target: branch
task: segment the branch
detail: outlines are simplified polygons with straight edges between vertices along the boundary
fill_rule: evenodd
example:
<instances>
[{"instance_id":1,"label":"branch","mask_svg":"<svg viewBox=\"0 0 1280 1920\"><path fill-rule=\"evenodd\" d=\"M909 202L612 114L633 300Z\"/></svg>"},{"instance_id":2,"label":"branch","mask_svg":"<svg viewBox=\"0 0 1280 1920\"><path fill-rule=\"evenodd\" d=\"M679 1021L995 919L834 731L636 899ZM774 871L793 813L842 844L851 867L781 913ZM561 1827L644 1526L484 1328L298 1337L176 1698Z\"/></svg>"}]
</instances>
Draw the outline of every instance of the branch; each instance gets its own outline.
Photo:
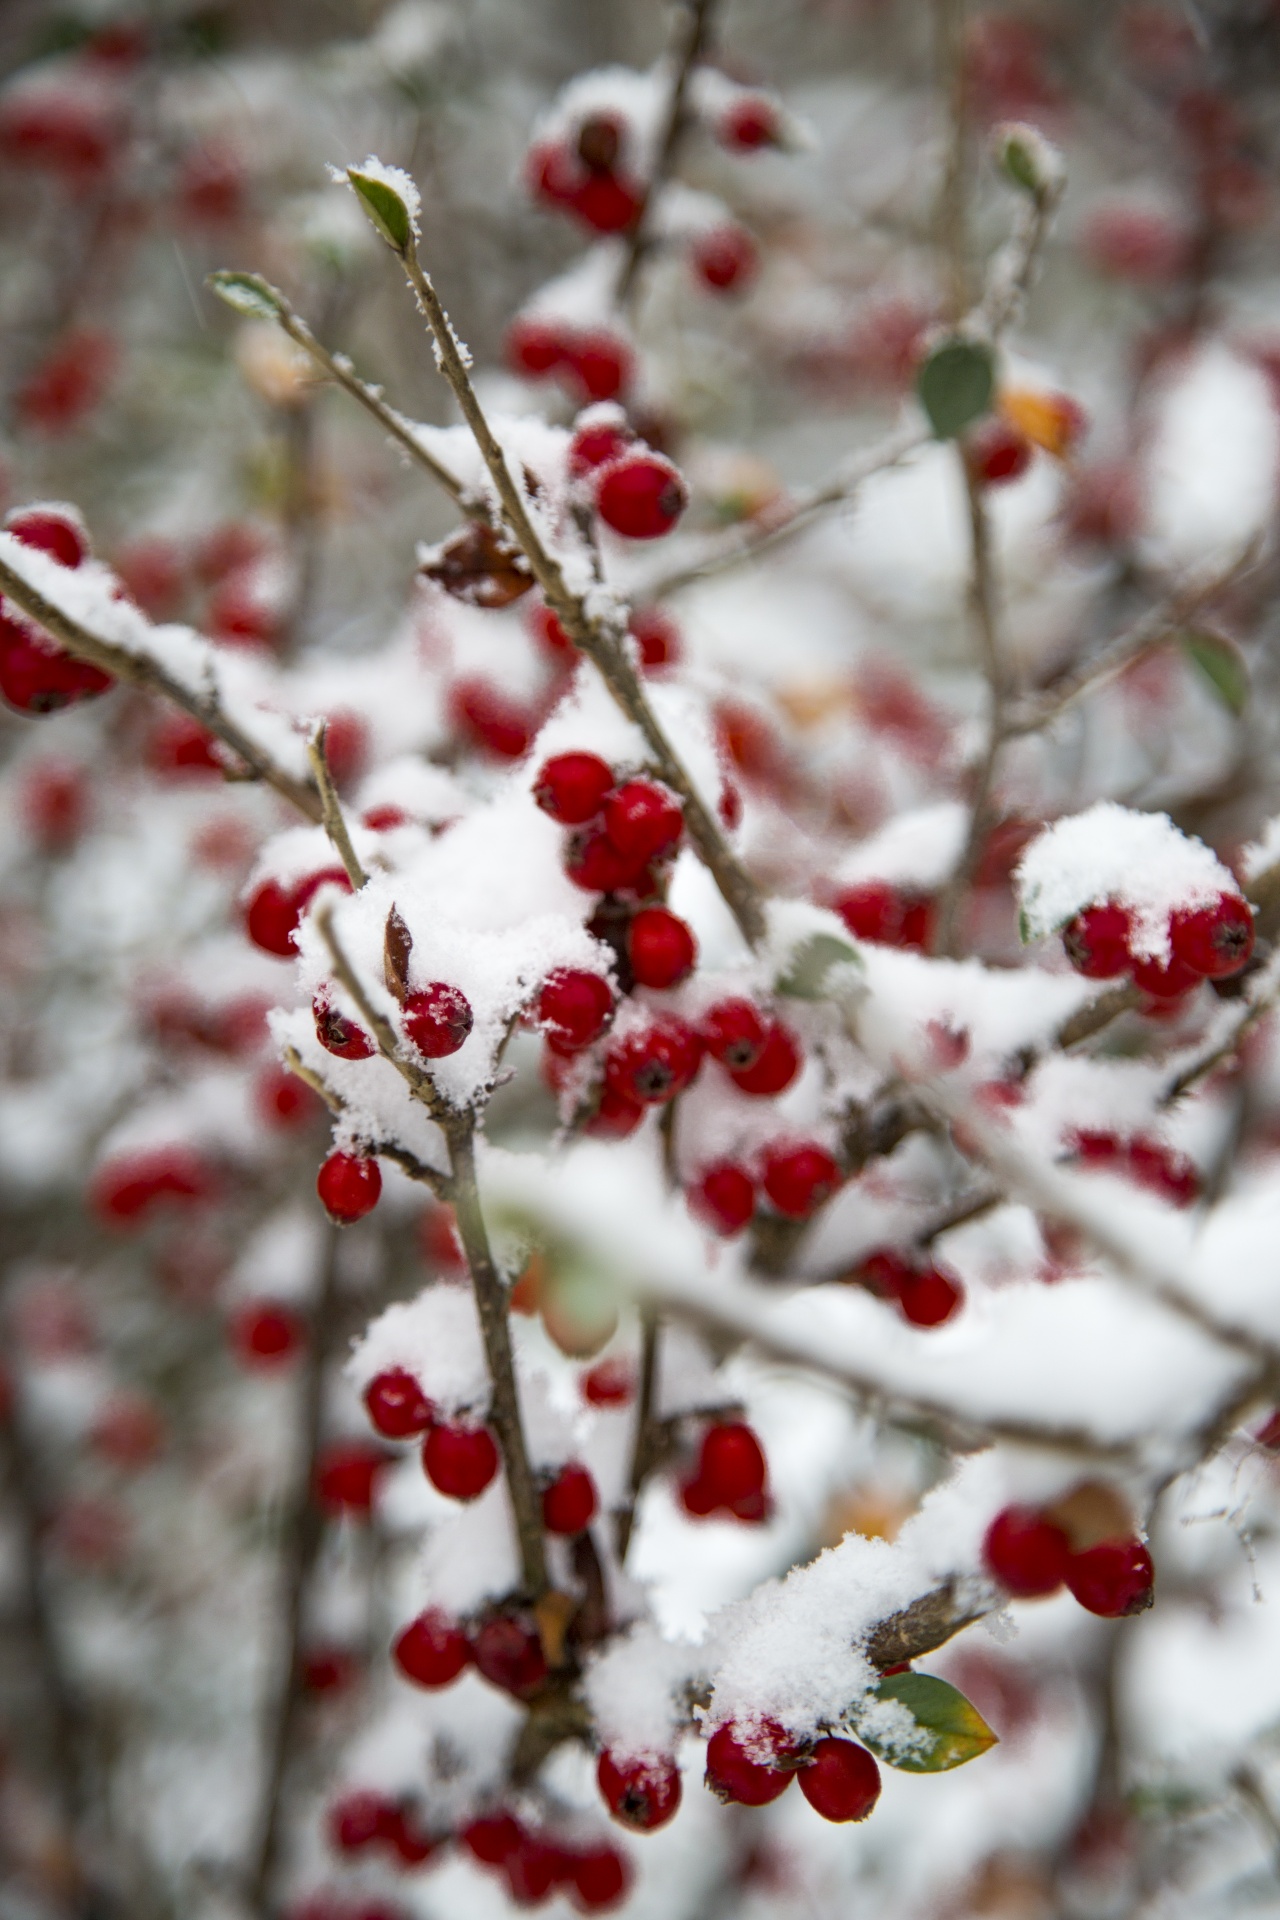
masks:
<instances>
[{"instance_id":1,"label":"branch","mask_svg":"<svg viewBox=\"0 0 1280 1920\"><path fill-rule=\"evenodd\" d=\"M410 228L401 244L387 239L400 260L434 340L439 367L452 388L494 484L506 520L547 602L576 646L593 661L622 712L643 734L661 779L680 796L689 839L712 874L745 939L754 947L765 934L765 915L760 891L730 846L711 810L707 808L650 706L621 625L589 614L585 600L567 586L560 564L543 543L471 382L464 353L430 280L419 262L414 234Z\"/></svg>"},{"instance_id":2,"label":"branch","mask_svg":"<svg viewBox=\"0 0 1280 1920\"><path fill-rule=\"evenodd\" d=\"M322 719L307 742L308 757L321 801L323 824L330 840L340 858L353 890L358 892L365 886L368 878L355 852L337 791L328 765L326 752L327 722Z\"/></svg>"},{"instance_id":3,"label":"branch","mask_svg":"<svg viewBox=\"0 0 1280 1920\"><path fill-rule=\"evenodd\" d=\"M633 293L637 276L648 248L651 216L662 187L671 174L686 125L685 105L690 77L706 47L715 0L684 0L683 14L678 24L672 53L673 81L653 169L642 201L626 237L627 248L614 296L618 305L624 305Z\"/></svg>"},{"instance_id":4,"label":"branch","mask_svg":"<svg viewBox=\"0 0 1280 1920\"><path fill-rule=\"evenodd\" d=\"M302 1458L292 1503L285 1522L283 1546L283 1631L285 1640L283 1677L266 1732L266 1772L258 1833L248 1877L247 1902L257 1912L267 1912L281 1854L284 1790L304 1696L302 1645L304 1603L323 1539L324 1517L315 1497L316 1468L322 1427L324 1375L337 1307L337 1229L329 1228L322 1268L321 1290L312 1314L302 1386L301 1429Z\"/></svg>"},{"instance_id":5,"label":"branch","mask_svg":"<svg viewBox=\"0 0 1280 1920\"><path fill-rule=\"evenodd\" d=\"M634 1526L637 1502L658 1450L658 1429L654 1414L659 1324L658 1315L650 1308L641 1308L642 1343L636 1419L627 1501L616 1517L616 1552L620 1564L625 1563Z\"/></svg>"},{"instance_id":6,"label":"branch","mask_svg":"<svg viewBox=\"0 0 1280 1920\"><path fill-rule=\"evenodd\" d=\"M373 1155L394 1161L411 1178L430 1187L439 1198L451 1202L452 1190L449 1177L432 1168L398 1143L362 1134L361 1139ZM283 1058L289 1069L316 1093L336 1118L346 1120L349 1110L339 1094L325 1082L322 1076L307 1066L292 1046L285 1046Z\"/></svg>"},{"instance_id":7,"label":"branch","mask_svg":"<svg viewBox=\"0 0 1280 1920\"><path fill-rule=\"evenodd\" d=\"M287 772L223 710L212 684L217 666L218 650L198 635L209 654L210 686L200 693L193 692L151 655L136 653L97 634L48 599L5 559L0 557L0 592L70 651L119 679L167 697L219 738L259 779L270 785L308 819L319 824L323 816L319 793Z\"/></svg>"},{"instance_id":8,"label":"branch","mask_svg":"<svg viewBox=\"0 0 1280 1920\"><path fill-rule=\"evenodd\" d=\"M1234 1058L1250 1030L1273 1009L1280 994L1280 953L1247 981L1245 989L1246 1003L1231 1022L1223 1039L1210 1045L1194 1056L1172 1077L1160 1095L1158 1103L1162 1109L1172 1106L1218 1067Z\"/></svg>"},{"instance_id":9,"label":"branch","mask_svg":"<svg viewBox=\"0 0 1280 1920\"><path fill-rule=\"evenodd\" d=\"M936 1650L964 1628L998 1609L1003 1601L990 1605L966 1605L961 1602L952 1583L948 1582L921 1596L907 1607L881 1621L871 1632L865 1643L865 1650L873 1665L881 1670L908 1663Z\"/></svg>"},{"instance_id":10,"label":"branch","mask_svg":"<svg viewBox=\"0 0 1280 1920\"><path fill-rule=\"evenodd\" d=\"M474 1149L474 1115L466 1112L453 1114L446 1126L453 1170L452 1193L458 1231L467 1259L484 1343L492 1391L491 1419L501 1447L518 1541L525 1588L535 1604L547 1594L549 1586L540 1502L526 1448L510 1335L507 1293L493 1259L479 1198Z\"/></svg>"}]
</instances>

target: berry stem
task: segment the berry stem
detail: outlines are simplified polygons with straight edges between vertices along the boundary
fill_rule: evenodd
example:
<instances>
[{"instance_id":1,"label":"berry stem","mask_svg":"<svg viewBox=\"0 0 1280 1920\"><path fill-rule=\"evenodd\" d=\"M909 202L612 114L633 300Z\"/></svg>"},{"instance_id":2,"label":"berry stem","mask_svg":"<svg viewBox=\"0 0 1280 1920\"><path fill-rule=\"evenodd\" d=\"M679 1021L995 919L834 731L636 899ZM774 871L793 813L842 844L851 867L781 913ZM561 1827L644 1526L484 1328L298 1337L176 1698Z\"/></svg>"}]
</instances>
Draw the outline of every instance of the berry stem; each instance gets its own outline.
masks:
<instances>
[{"instance_id":1,"label":"berry stem","mask_svg":"<svg viewBox=\"0 0 1280 1920\"><path fill-rule=\"evenodd\" d=\"M335 976L355 1002L373 1035L383 1056L396 1068L414 1095L441 1125L456 1112L441 1096L429 1074L403 1053L396 1034L387 1016L376 1008L339 941L333 922L332 905L326 902L316 911L315 921L329 952Z\"/></svg>"}]
</instances>

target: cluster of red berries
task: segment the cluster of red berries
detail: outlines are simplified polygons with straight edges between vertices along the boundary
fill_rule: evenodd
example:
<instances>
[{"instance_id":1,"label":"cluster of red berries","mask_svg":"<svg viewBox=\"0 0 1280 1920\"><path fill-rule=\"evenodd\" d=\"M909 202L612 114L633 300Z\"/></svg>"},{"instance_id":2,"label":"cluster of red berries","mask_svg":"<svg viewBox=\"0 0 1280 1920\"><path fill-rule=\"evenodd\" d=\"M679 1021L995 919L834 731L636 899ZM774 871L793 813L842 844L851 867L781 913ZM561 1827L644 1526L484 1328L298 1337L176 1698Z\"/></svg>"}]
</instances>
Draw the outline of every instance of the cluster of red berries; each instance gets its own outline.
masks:
<instances>
[{"instance_id":1,"label":"cluster of red berries","mask_svg":"<svg viewBox=\"0 0 1280 1920\"><path fill-rule=\"evenodd\" d=\"M189 1206L210 1200L218 1190L214 1169L191 1148L172 1144L123 1154L104 1162L93 1176L89 1190L89 1204L99 1219L110 1226L136 1225L163 1205Z\"/></svg>"},{"instance_id":2,"label":"cluster of red berries","mask_svg":"<svg viewBox=\"0 0 1280 1920\"><path fill-rule=\"evenodd\" d=\"M428 1832L410 1800L393 1800L370 1790L357 1790L344 1795L328 1809L327 1825L329 1841L337 1852L347 1857L377 1852L402 1869L425 1865L440 1848L441 1840Z\"/></svg>"},{"instance_id":3,"label":"cluster of red berries","mask_svg":"<svg viewBox=\"0 0 1280 1920\"><path fill-rule=\"evenodd\" d=\"M598 755L586 751L561 753L545 761L537 773L533 791L537 805L559 824L570 830L564 848L564 866L569 878L586 892L625 893L638 898L651 897L657 891L661 868L676 853L684 831L683 813L680 800L659 782L639 775L618 783L613 769ZM680 978L692 968L692 951L688 963ZM674 979L647 984L674 985Z\"/></svg>"},{"instance_id":4,"label":"cluster of red berries","mask_svg":"<svg viewBox=\"0 0 1280 1920\"><path fill-rule=\"evenodd\" d=\"M460 989L446 982L437 981L407 995L402 1006L402 1023L406 1036L419 1053L431 1060L449 1057L463 1046L472 1031L473 1013L469 1002ZM342 1059L359 1060L371 1057L377 1051L374 1040L356 1023L340 1013L322 992L312 1003L317 1036L327 1051Z\"/></svg>"},{"instance_id":5,"label":"cluster of red berries","mask_svg":"<svg viewBox=\"0 0 1280 1920\"><path fill-rule=\"evenodd\" d=\"M647 674L678 664L682 652L680 632L672 618L657 605L632 609L628 621L628 629L639 650L641 667ZM530 622L534 638L553 664L561 670L571 667L578 657L576 646L556 616L544 602L537 601L531 609Z\"/></svg>"},{"instance_id":6,"label":"cluster of red berries","mask_svg":"<svg viewBox=\"0 0 1280 1920\"><path fill-rule=\"evenodd\" d=\"M581 120L570 136L536 142L526 158L526 182L533 197L580 220L587 229L604 234L624 233L636 221L644 201L644 187L626 171L628 128L616 114L597 112Z\"/></svg>"},{"instance_id":7,"label":"cluster of red berries","mask_svg":"<svg viewBox=\"0 0 1280 1920\"><path fill-rule=\"evenodd\" d=\"M1151 1605L1154 1573L1150 1554L1143 1541L1132 1535L1094 1540L1086 1545L1074 1546L1071 1529L1053 1517L1053 1510L1013 1505L1002 1510L990 1525L983 1543L984 1561L993 1578L1015 1598L1047 1597L1065 1585L1084 1609L1105 1618L1120 1618L1143 1610Z\"/></svg>"},{"instance_id":8,"label":"cluster of red berries","mask_svg":"<svg viewBox=\"0 0 1280 1920\"><path fill-rule=\"evenodd\" d=\"M832 905L854 937L901 949L927 950L932 939L936 904L932 896L922 891L884 881L871 880L844 889L833 898Z\"/></svg>"},{"instance_id":9,"label":"cluster of red berries","mask_svg":"<svg viewBox=\"0 0 1280 1920\"><path fill-rule=\"evenodd\" d=\"M1069 1138L1068 1145L1080 1167L1115 1172L1180 1206L1192 1205L1200 1192L1200 1177L1194 1163L1185 1155L1159 1141L1143 1135L1125 1138L1106 1130L1076 1130Z\"/></svg>"},{"instance_id":10,"label":"cluster of red berries","mask_svg":"<svg viewBox=\"0 0 1280 1920\"><path fill-rule=\"evenodd\" d=\"M1173 1000L1193 990L1202 979L1221 980L1239 972L1248 962L1254 946L1254 921L1248 902L1239 893L1225 891L1205 906L1174 909L1168 920L1169 960L1141 957L1133 952L1134 918L1126 906L1109 899L1093 904L1076 915L1062 930L1063 947L1074 969L1090 979L1113 979L1128 974L1136 987L1158 1000Z\"/></svg>"},{"instance_id":11,"label":"cluster of red berries","mask_svg":"<svg viewBox=\"0 0 1280 1920\"><path fill-rule=\"evenodd\" d=\"M768 1515L766 1456L755 1433L746 1423L726 1421L712 1424L703 1436L695 1468L680 1484L679 1499L685 1513L700 1519L719 1512L753 1525L764 1521Z\"/></svg>"},{"instance_id":12,"label":"cluster of red berries","mask_svg":"<svg viewBox=\"0 0 1280 1920\"><path fill-rule=\"evenodd\" d=\"M562 1892L579 1913L604 1913L623 1904L631 1891L632 1869L624 1853L608 1842L582 1843L528 1827L504 1810L473 1819L460 1833L459 1840L476 1862L499 1873L513 1902L520 1907L536 1906Z\"/></svg>"},{"instance_id":13,"label":"cluster of red berries","mask_svg":"<svg viewBox=\"0 0 1280 1920\"><path fill-rule=\"evenodd\" d=\"M828 1735L810 1744L794 1740L774 1721L746 1730L729 1723L718 1728L707 1741L706 1784L722 1802L753 1806L767 1805L785 1792L793 1777L798 1778L804 1798L826 1820L842 1823L866 1819L878 1800L881 1785L878 1764L866 1749L849 1739Z\"/></svg>"},{"instance_id":14,"label":"cluster of red berries","mask_svg":"<svg viewBox=\"0 0 1280 1920\"><path fill-rule=\"evenodd\" d=\"M572 394L588 402L614 401L627 392L635 380L635 354L623 335L602 325L582 326L559 314L535 311L518 316L509 326L506 337L506 354L513 371L535 381L555 376Z\"/></svg>"},{"instance_id":15,"label":"cluster of red berries","mask_svg":"<svg viewBox=\"0 0 1280 1920\"><path fill-rule=\"evenodd\" d=\"M0 693L11 707L25 714L46 714L107 691L114 684L110 675L69 652L6 604L0 602ZM25 546L44 553L69 571L80 568L90 551L80 518L71 510L49 505L23 508L7 516L4 529Z\"/></svg>"},{"instance_id":16,"label":"cluster of red berries","mask_svg":"<svg viewBox=\"0 0 1280 1920\"><path fill-rule=\"evenodd\" d=\"M568 474L580 493L613 532L631 539L656 539L670 532L687 506L687 490L676 466L638 437L616 409L603 409L585 416L574 432L568 451Z\"/></svg>"},{"instance_id":17,"label":"cluster of red berries","mask_svg":"<svg viewBox=\"0 0 1280 1920\"><path fill-rule=\"evenodd\" d=\"M878 1296L896 1304L907 1323L923 1328L935 1327L951 1319L964 1304L964 1291L959 1282L930 1262L913 1260L892 1249L882 1247L865 1256L857 1269L856 1278Z\"/></svg>"},{"instance_id":18,"label":"cluster of red berries","mask_svg":"<svg viewBox=\"0 0 1280 1920\"><path fill-rule=\"evenodd\" d=\"M841 1184L843 1175L837 1159L816 1141L788 1139L768 1144L759 1154L755 1168L738 1160L721 1159L704 1168L686 1195L691 1213L711 1231L727 1236L739 1231L754 1219L761 1190L775 1212L790 1220L807 1220ZM736 1072L732 1077L741 1084Z\"/></svg>"}]
</instances>

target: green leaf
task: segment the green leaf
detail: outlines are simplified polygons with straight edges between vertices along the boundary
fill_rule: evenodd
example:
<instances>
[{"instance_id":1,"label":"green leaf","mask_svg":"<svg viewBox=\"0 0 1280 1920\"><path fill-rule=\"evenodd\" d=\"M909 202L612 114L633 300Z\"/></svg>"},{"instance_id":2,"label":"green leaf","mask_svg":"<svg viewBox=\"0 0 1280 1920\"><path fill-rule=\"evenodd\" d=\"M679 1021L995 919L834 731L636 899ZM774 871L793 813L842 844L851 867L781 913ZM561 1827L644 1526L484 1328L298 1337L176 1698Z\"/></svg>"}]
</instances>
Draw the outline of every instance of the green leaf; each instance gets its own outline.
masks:
<instances>
[{"instance_id":1,"label":"green leaf","mask_svg":"<svg viewBox=\"0 0 1280 1920\"><path fill-rule=\"evenodd\" d=\"M1026 142L1016 135L1010 135L1004 142L1000 155L1001 164L1006 175L1012 183L1033 195L1038 192L1041 185L1032 154Z\"/></svg>"},{"instance_id":2,"label":"green leaf","mask_svg":"<svg viewBox=\"0 0 1280 1920\"><path fill-rule=\"evenodd\" d=\"M1243 712L1249 693L1248 669L1239 648L1223 635L1207 630L1187 632L1181 636L1181 646L1189 661L1197 668L1219 700L1237 717Z\"/></svg>"},{"instance_id":3,"label":"green leaf","mask_svg":"<svg viewBox=\"0 0 1280 1920\"><path fill-rule=\"evenodd\" d=\"M1024 945L1030 944L1034 937L1029 917L1024 909L1019 908L1018 917L1018 930L1020 942Z\"/></svg>"},{"instance_id":4,"label":"green leaf","mask_svg":"<svg viewBox=\"0 0 1280 1920\"><path fill-rule=\"evenodd\" d=\"M831 992L830 976L835 969L851 966L861 970L862 962L857 950L847 941L827 932L818 931L807 938L792 952L786 971L777 982L777 992L795 998L817 1001Z\"/></svg>"},{"instance_id":5,"label":"green leaf","mask_svg":"<svg viewBox=\"0 0 1280 1920\"><path fill-rule=\"evenodd\" d=\"M282 297L263 278L254 274L218 270L208 276L207 285L233 310L246 317L271 320L278 319L282 310Z\"/></svg>"},{"instance_id":6,"label":"green leaf","mask_svg":"<svg viewBox=\"0 0 1280 1920\"><path fill-rule=\"evenodd\" d=\"M954 439L990 409L995 385L994 357L990 348L980 341L954 338L939 345L924 362L917 379L917 393L936 437L941 440Z\"/></svg>"},{"instance_id":7,"label":"green leaf","mask_svg":"<svg viewBox=\"0 0 1280 1920\"><path fill-rule=\"evenodd\" d=\"M347 168L347 178L361 200L372 223L380 234L397 252L405 253L410 245L412 226L409 211L400 195L384 180L355 168Z\"/></svg>"},{"instance_id":8,"label":"green leaf","mask_svg":"<svg viewBox=\"0 0 1280 1920\"><path fill-rule=\"evenodd\" d=\"M948 1770L973 1759L997 1743L997 1737L965 1696L947 1682L931 1675L909 1672L885 1677L862 1708L855 1723L859 1738L884 1761L901 1770L926 1773ZM876 1707L891 1703L905 1709L915 1727L908 1732L902 1725L877 1725Z\"/></svg>"}]
</instances>

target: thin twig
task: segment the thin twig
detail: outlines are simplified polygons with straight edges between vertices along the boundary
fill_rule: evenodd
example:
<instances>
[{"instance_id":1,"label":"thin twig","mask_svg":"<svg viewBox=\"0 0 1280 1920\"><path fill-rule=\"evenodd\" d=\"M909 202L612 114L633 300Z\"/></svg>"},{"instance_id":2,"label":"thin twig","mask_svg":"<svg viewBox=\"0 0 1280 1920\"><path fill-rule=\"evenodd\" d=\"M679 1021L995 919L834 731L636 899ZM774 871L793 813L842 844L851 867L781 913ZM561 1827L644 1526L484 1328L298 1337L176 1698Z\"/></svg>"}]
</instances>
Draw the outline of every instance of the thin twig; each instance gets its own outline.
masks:
<instances>
[{"instance_id":1,"label":"thin twig","mask_svg":"<svg viewBox=\"0 0 1280 1920\"><path fill-rule=\"evenodd\" d=\"M1249 983L1253 990L1224 1037L1205 1048L1174 1074L1160 1095L1158 1103L1163 1109L1173 1105L1187 1092L1225 1063L1234 1059L1248 1034L1256 1024L1274 1010L1280 993L1280 955L1276 955Z\"/></svg>"},{"instance_id":2,"label":"thin twig","mask_svg":"<svg viewBox=\"0 0 1280 1920\"><path fill-rule=\"evenodd\" d=\"M362 1142L372 1155L394 1161L412 1179L428 1186L441 1200L452 1201L452 1190L449 1176L429 1166L397 1142L382 1138L362 1135ZM337 1119L346 1119L349 1111L341 1096L316 1072L307 1065L292 1046L285 1046L282 1058L290 1071L314 1091Z\"/></svg>"},{"instance_id":3,"label":"thin twig","mask_svg":"<svg viewBox=\"0 0 1280 1920\"><path fill-rule=\"evenodd\" d=\"M323 1537L324 1518L315 1496L316 1469L323 1423L324 1377L337 1306L337 1229L328 1230L322 1269L320 1293L311 1316L301 1392L301 1455L297 1481L283 1531L282 1564L284 1646L280 1685L267 1726L265 1781L257 1835L246 1888L248 1904L259 1913L271 1911L271 1896L279 1867L283 1835L284 1791L294 1748L304 1693L302 1636L304 1605Z\"/></svg>"},{"instance_id":4,"label":"thin twig","mask_svg":"<svg viewBox=\"0 0 1280 1920\"><path fill-rule=\"evenodd\" d=\"M622 307L633 294L639 270L649 249L653 210L663 187L671 174L686 127L686 100L691 73L703 54L709 39L711 16L717 0L684 0L670 59L673 77L664 124L658 140L655 160L641 204L626 236L626 251L616 289L616 303Z\"/></svg>"},{"instance_id":5,"label":"thin twig","mask_svg":"<svg viewBox=\"0 0 1280 1920\"><path fill-rule=\"evenodd\" d=\"M634 1527L638 1499L654 1460L656 1439L654 1413L659 1331L659 1317L652 1307L643 1306L640 1314L642 1339L635 1428L626 1504L616 1515L616 1551L620 1563L625 1563Z\"/></svg>"},{"instance_id":6,"label":"thin twig","mask_svg":"<svg viewBox=\"0 0 1280 1920\"><path fill-rule=\"evenodd\" d=\"M0 591L70 651L119 679L167 697L220 739L256 777L270 785L307 818L319 824L323 807L317 791L287 772L225 713L211 688L195 693L172 675L150 654L136 653L97 634L48 599L4 559L0 557ZM216 664L217 650L208 642L211 665Z\"/></svg>"},{"instance_id":7,"label":"thin twig","mask_svg":"<svg viewBox=\"0 0 1280 1920\"><path fill-rule=\"evenodd\" d=\"M327 760L326 743L328 722L321 720L307 742L308 758L321 800L325 830L340 858L353 890L358 892L366 885L368 877L355 852L347 824Z\"/></svg>"},{"instance_id":8,"label":"thin twig","mask_svg":"<svg viewBox=\"0 0 1280 1920\"><path fill-rule=\"evenodd\" d=\"M479 1197L474 1146L475 1117L468 1111L452 1115L446 1127L452 1163L452 1194L458 1232L465 1251L484 1342L492 1392L490 1416L502 1452L520 1554L524 1586L535 1604L547 1593L549 1586L540 1503L526 1447L510 1334L507 1294L492 1255Z\"/></svg>"}]
</instances>

